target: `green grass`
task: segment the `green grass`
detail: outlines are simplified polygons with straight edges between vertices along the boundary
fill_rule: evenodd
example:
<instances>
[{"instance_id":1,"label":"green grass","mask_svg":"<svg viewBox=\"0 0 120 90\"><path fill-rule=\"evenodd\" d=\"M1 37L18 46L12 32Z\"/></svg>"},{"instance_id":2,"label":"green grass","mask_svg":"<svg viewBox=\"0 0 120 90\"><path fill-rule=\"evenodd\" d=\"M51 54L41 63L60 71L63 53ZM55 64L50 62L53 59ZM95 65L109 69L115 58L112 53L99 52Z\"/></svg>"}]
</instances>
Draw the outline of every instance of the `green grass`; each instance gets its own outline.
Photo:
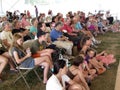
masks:
<instances>
[{"instance_id":1,"label":"green grass","mask_svg":"<svg viewBox=\"0 0 120 90\"><path fill-rule=\"evenodd\" d=\"M110 67L112 67L104 73L105 74L100 75L97 77L92 81L91 90L114 90L116 77L117 69L120 56L120 33L116 33L108 32L104 35L99 35L96 37L98 40L102 40L102 42L97 49L98 53L104 50L107 50L108 53L113 53L117 59L117 61L114 65L113 63ZM17 76L16 74L5 73L3 77L4 77L4 82L2 83L0 83L0 90L27 90L26 86L23 80L22 79L18 81L14 86L13 83L13 82ZM38 81L37 77L31 72L29 76L28 75L27 79L31 87L31 90L45 90L45 85ZM40 71L39 74L42 74ZM8 72L8 67L7 70Z\"/></svg>"},{"instance_id":2,"label":"green grass","mask_svg":"<svg viewBox=\"0 0 120 90\"><path fill-rule=\"evenodd\" d=\"M104 35L101 35L96 38L103 40L102 41L102 43L100 44L98 49L96 50L99 52L103 50L107 50L108 53L113 53L115 56L117 60L118 61L114 64L110 65L110 69L105 72L104 74L100 75L95 79L92 81L92 85L91 88L90 86L91 90L114 90L116 78L117 70L118 65L120 57L120 39L119 41L120 37L120 33L113 33L109 32Z\"/></svg>"}]
</instances>

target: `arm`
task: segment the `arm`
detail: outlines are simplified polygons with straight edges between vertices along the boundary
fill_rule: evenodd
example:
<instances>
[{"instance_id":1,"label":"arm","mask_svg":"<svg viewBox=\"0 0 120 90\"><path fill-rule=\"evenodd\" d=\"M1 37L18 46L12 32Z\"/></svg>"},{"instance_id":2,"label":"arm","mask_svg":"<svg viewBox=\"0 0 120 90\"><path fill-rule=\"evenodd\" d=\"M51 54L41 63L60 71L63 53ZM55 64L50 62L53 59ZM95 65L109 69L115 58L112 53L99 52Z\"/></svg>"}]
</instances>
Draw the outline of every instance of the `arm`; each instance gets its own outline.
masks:
<instances>
[{"instance_id":1,"label":"arm","mask_svg":"<svg viewBox=\"0 0 120 90\"><path fill-rule=\"evenodd\" d=\"M68 39L68 37L64 36L61 37L56 39L59 41L67 41Z\"/></svg>"},{"instance_id":2,"label":"arm","mask_svg":"<svg viewBox=\"0 0 120 90\"><path fill-rule=\"evenodd\" d=\"M25 60L27 58L31 56L31 53L27 53L27 55L21 58L19 58L18 53L17 51L13 51L13 55L17 63L19 64Z\"/></svg>"},{"instance_id":3,"label":"arm","mask_svg":"<svg viewBox=\"0 0 120 90\"><path fill-rule=\"evenodd\" d=\"M75 33L67 33L72 36L77 36L77 34Z\"/></svg>"},{"instance_id":4,"label":"arm","mask_svg":"<svg viewBox=\"0 0 120 90\"><path fill-rule=\"evenodd\" d=\"M10 45L7 41L7 39L6 39L2 40L2 41L5 46L7 46L8 49L10 47Z\"/></svg>"},{"instance_id":5,"label":"arm","mask_svg":"<svg viewBox=\"0 0 120 90\"><path fill-rule=\"evenodd\" d=\"M106 51L102 51L102 52L96 55L96 57L99 56L101 56L106 53Z\"/></svg>"},{"instance_id":6,"label":"arm","mask_svg":"<svg viewBox=\"0 0 120 90\"><path fill-rule=\"evenodd\" d=\"M82 81L82 85L84 86L85 90L90 90L84 77L83 73L79 70L78 71L78 75L81 81Z\"/></svg>"},{"instance_id":7,"label":"arm","mask_svg":"<svg viewBox=\"0 0 120 90\"><path fill-rule=\"evenodd\" d=\"M65 82L69 83L71 85L73 85L75 82L72 80L66 75L62 75L62 83L65 88Z\"/></svg>"}]
</instances>

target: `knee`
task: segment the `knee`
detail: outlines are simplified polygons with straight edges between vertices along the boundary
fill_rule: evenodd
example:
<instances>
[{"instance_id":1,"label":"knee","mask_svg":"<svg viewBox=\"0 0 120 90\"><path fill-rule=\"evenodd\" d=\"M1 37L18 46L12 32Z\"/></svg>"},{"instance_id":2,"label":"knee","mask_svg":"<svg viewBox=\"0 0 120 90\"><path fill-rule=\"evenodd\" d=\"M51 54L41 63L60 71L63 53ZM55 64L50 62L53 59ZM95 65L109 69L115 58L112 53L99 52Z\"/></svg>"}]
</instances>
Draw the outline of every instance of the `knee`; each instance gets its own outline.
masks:
<instances>
[{"instance_id":1,"label":"knee","mask_svg":"<svg viewBox=\"0 0 120 90\"><path fill-rule=\"evenodd\" d=\"M1 62L5 64L9 63L8 62L8 59L4 57L5 58L1 59Z\"/></svg>"},{"instance_id":2,"label":"knee","mask_svg":"<svg viewBox=\"0 0 120 90\"><path fill-rule=\"evenodd\" d=\"M77 84L73 84L75 85L71 85L68 90L83 90L81 86Z\"/></svg>"},{"instance_id":3,"label":"knee","mask_svg":"<svg viewBox=\"0 0 120 90\"><path fill-rule=\"evenodd\" d=\"M50 66L51 65L47 62L45 62L44 65L45 68L49 68Z\"/></svg>"},{"instance_id":4,"label":"knee","mask_svg":"<svg viewBox=\"0 0 120 90\"><path fill-rule=\"evenodd\" d=\"M5 65L6 64L8 63L8 59L6 57L4 60Z\"/></svg>"}]
</instances>

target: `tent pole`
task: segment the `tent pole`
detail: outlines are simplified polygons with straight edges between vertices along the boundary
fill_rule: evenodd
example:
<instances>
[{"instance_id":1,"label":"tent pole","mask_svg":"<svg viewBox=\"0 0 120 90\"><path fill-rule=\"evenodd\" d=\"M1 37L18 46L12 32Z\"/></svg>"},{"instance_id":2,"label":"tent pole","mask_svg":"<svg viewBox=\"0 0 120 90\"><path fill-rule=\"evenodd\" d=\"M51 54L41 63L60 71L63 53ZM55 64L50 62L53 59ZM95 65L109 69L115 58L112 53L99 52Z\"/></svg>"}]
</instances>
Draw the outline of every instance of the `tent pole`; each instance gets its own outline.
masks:
<instances>
[{"instance_id":1,"label":"tent pole","mask_svg":"<svg viewBox=\"0 0 120 90\"><path fill-rule=\"evenodd\" d=\"M0 9L1 7L0 13L3 14L2 4L2 0L0 0L0 7L1 5Z\"/></svg>"}]
</instances>

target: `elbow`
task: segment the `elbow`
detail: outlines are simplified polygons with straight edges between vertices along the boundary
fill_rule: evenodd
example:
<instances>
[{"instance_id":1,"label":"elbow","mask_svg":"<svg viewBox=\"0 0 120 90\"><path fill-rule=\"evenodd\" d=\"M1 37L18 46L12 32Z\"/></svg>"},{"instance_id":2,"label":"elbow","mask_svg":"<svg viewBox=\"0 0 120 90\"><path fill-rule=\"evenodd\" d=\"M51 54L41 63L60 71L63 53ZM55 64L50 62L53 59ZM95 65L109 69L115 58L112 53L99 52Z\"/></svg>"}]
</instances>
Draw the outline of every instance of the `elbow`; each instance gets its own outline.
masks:
<instances>
[{"instance_id":1,"label":"elbow","mask_svg":"<svg viewBox=\"0 0 120 90\"><path fill-rule=\"evenodd\" d=\"M21 63L20 60L16 60L16 63L19 64Z\"/></svg>"}]
</instances>

